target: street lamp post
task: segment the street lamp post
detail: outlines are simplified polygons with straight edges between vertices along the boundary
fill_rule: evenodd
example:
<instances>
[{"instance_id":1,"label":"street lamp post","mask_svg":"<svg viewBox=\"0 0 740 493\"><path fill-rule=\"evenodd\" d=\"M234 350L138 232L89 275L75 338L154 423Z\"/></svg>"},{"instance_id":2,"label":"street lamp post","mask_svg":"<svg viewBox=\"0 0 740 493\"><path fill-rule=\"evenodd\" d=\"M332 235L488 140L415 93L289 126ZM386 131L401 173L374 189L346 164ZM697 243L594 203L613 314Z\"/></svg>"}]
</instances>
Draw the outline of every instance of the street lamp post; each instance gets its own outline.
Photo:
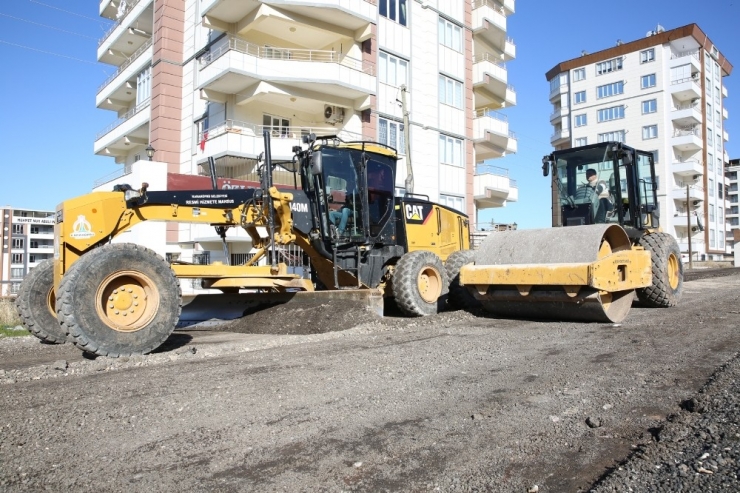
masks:
<instances>
[{"instance_id":1,"label":"street lamp post","mask_svg":"<svg viewBox=\"0 0 740 493\"><path fill-rule=\"evenodd\" d=\"M145 150L149 161L152 161L155 151L155 150L150 143L146 148Z\"/></svg>"}]
</instances>

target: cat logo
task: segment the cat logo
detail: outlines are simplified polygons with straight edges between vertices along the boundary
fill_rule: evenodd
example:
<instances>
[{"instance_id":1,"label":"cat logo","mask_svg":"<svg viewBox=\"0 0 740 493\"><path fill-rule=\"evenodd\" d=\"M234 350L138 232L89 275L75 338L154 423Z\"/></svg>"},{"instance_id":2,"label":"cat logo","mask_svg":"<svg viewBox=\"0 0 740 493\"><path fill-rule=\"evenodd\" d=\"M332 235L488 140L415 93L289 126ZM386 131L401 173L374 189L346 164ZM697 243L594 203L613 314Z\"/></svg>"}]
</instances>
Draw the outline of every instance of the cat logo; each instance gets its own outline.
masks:
<instances>
[{"instance_id":1,"label":"cat logo","mask_svg":"<svg viewBox=\"0 0 740 493\"><path fill-rule=\"evenodd\" d=\"M407 220L412 220L419 221L423 220L423 207L420 205L406 204L405 208L406 216Z\"/></svg>"}]
</instances>

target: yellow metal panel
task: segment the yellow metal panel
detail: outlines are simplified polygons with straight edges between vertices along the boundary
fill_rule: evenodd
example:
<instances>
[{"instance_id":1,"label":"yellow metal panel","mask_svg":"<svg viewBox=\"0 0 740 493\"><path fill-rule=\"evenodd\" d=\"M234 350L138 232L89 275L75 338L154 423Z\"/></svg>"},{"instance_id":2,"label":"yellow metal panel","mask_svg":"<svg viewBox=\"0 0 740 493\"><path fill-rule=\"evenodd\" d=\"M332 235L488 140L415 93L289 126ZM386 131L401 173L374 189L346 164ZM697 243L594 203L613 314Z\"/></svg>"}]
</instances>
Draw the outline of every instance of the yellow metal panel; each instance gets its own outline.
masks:
<instances>
[{"instance_id":1,"label":"yellow metal panel","mask_svg":"<svg viewBox=\"0 0 740 493\"><path fill-rule=\"evenodd\" d=\"M298 278L298 275L287 273L287 265L283 263L278 263L278 272L271 274L271 266L231 266L218 263L206 265L174 264L171 266L177 277L184 278L252 278L275 277Z\"/></svg>"}]
</instances>

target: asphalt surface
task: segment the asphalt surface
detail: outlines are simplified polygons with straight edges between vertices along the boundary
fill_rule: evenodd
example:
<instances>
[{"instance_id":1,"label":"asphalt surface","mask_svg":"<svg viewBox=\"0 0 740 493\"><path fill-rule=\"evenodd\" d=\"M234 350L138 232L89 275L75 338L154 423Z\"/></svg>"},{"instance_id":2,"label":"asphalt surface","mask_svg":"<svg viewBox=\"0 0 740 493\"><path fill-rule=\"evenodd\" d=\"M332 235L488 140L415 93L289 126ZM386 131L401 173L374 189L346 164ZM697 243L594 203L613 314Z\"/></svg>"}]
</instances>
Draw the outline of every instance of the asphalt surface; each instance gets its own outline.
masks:
<instances>
[{"instance_id":1,"label":"asphalt surface","mask_svg":"<svg viewBox=\"0 0 740 493\"><path fill-rule=\"evenodd\" d=\"M321 317L316 333L259 330L230 332L207 330L178 331L158 353L142 357L87 359L71 345L49 346L30 338L0 339L0 491L26 491L420 491L737 491L738 429L737 354L740 349L738 326L740 275L734 272L719 277L705 272L684 283L684 300L677 308L660 310L634 307L622 325L504 320L463 312L452 312L422 319L360 317L356 326L345 311L334 328L331 317ZM300 318L284 313L284 325L301 324Z\"/></svg>"}]
</instances>

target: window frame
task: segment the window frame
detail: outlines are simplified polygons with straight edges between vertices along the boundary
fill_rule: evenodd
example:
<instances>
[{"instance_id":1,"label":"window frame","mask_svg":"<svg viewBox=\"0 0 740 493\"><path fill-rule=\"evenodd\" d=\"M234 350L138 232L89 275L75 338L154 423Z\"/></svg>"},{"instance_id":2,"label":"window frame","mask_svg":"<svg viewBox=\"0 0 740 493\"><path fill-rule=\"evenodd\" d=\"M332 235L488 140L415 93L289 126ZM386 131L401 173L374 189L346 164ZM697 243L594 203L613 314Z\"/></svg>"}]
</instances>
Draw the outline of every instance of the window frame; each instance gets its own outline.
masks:
<instances>
[{"instance_id":1,"label":"window frame","mask_svg":"<svg viewBox=\"0 0 740 493\"><path fill-rule=\"evenodd\" d=\"M461 139L446 134L440 133L439 136L439 163L460 168L465 168L464 152L465 153L463 142ZM446 161L445 158L452 156L451 162ZM458 158L458 163L455 163L455 158Z\"/></svg>"},{"instance_id":2,"label":"window frame","mask_svg":"<svg viewBox=\"0 0 740 493\"><path fill-rule=\"evenodd\" d=\"M595 63L595 71L597 76L603 75L615 72L623 69L624 64L623 61L623 57L616 57L606 61Z\"/></svg>"},{"instance_id":3,"label":"window frame","mask_svg":"<svg viewBox=\"0 0 740 493\"><path fill-rule=\"evenodd\" d=\"M585 67L580 67L582 68L573 69L573 81L575 82L579 81L587 79L586 78L586 71Z\"/></svg>"},{"instance_id":4,"label":"window frame","mask_svg":"<svg viewBox=\"0 0 740 493\"><path fill-rule=\"evenodd\" d=\"M624 81L616 81L611 83L610 83L599 86L598 85L596 89L597 95L597 100L605 98L623 94L624 92Z\"/></svg>"},{"instance_id":5,"label":"window frame","mask_svg":"<svg viewBox=\"0 0 740 493\"><path fill-rule=\"evenodd\" d=\"M653 99L642 101L641 103L642 115L656 113L657 111L657 98L653 98ZM647 110L646 112L646 105L648 105Z\"/></svg>"},{"instance_id":6,"label":"window frame","mask_svg":"<svg viewBox=\"0 0 740 493\"><path fill-rule=\"evenodd\" d=\"M582 127L588 125L587 120L587 114L585 113L581 113L583 114L574 115L574 128Z\"/></svg>"},{"instance_id":7,"label":"window frame","mask_svg":"<svg viewBox=\"0 0 740 493\"><path fill-rule=\"evenodd\" d=\"M653 124L651 125L647 125L642 127L642 140L649 140L658 138L658 124ZM654 130L654 136L652 131L650 130Z\"/></svg>"},{"instance_id":8,"label":"window frame","mask_svg":"<svg viewBox=\"0 0 740 493\"><path fill-rule=\"evenodd\" d=\"M657 83L657 78L656 73L651 73L653 74L648 74L641 76L641 89L646 89L654 87L656 87ZM646 81L650 82L651 80L653 84L645 85L645 84Z\"/></svg>"},{"instance_id":9,"label":"window frame","mask_svg":"<svg viewBox=\"0 0 740 493\"><path fill-rule=\"evenodd\" d=\"M574 93L574 104L581 104L587 102L587 92L586 90L582 90ZM582 96L582 99L579 100L579 96Z\"/></svg>"},{"instance_id":10,"label":"window frame","mask_svg":"<svg viewBox=\"0 0 740 493\"><path fill-rule=\"evenodd\" d=\"M614 106L597 110L597 122L599 123L611 121L625 118L625 105L618 105Z\"/></svg>"},{"instance_id":11,"label":"window frame","mask_svg":"<svg viewBox=\"0 0 740 493\"><path fill-rule=\"evenodd\" d=\"M450 106L460 110L464 109L464 83L458 80L440 73L438 81L438 102L447 106ZM448 93L451 87L452 93L451 95L452 101L448 103ZM459 106L455 104L459 102Z\"/></svg>"},{"instance_id":12,"label":"window frame","mask_svg":"<svg viewBox=\"0 0 740 493\"><path fill-rule=\"evenodd\" d=\"M463 31L461 26L441 16L439 18L438 28L439 44L459 53L463 53ZM451 40L451 44L445 43L448 33L448 27ZM457 49L454 45L457 39Z\"/></svg>"},{"instance_id":13,"label":"window frame","mask_svg":"<svg viewBox=\"0 0 740 493\"><path fill-rule=\"evenodd\" d=\"M408 88L409 84L408 80L409 70L409 61L403 58L396 56L384 51L379 50L378 55L378 82L393 87L399 87L405 84ZM393 72L393 82L389 81L389 77L391 65L394 67ZM399 82L401 72L403 72L404 80ZM385 58L385 64L381 61ZM403 65L404 69L400 70Z\"/></svg>"},{"instance_id":14,"label":"window frame","mask_svg":"<svg viewBox=\"0 0 740 493\"><path fill-rule=\"evenodd\" d=\"M412 0L378 0L378 15L383 17L400 25L407 27L409 22L409 12L408 5ZM393 8L393 12L391 12L391 8ZM401 17L403 14L403 20Z\"/></svg>"},{"instance_id":15,"label":"window frame","mask_svg":"<svg viewBox=\"0 0 740 493\"><path fill-rule=\"evenodd\" d=\"M649 63L655 61L655 48L650 48L639 52L641 53L640 54L640 64Z\"/></svg>"},{"instance_id":16,"label":"window frame","mask_svg":"<svg viewBox=\"0 0 740 493\"><path fill-rule=\"evenodd\" d=\"M377 134L379 143L387 145L395 149L398 155L405 155L405 138L403 122L383 117L378 117L378 125ZM393 134L391 128L395 128L395 136L398 147L394 146L391 141ZM385 124L385 135L381 135L381 129L383 121Z\"/></svg>"}]
</instances>

